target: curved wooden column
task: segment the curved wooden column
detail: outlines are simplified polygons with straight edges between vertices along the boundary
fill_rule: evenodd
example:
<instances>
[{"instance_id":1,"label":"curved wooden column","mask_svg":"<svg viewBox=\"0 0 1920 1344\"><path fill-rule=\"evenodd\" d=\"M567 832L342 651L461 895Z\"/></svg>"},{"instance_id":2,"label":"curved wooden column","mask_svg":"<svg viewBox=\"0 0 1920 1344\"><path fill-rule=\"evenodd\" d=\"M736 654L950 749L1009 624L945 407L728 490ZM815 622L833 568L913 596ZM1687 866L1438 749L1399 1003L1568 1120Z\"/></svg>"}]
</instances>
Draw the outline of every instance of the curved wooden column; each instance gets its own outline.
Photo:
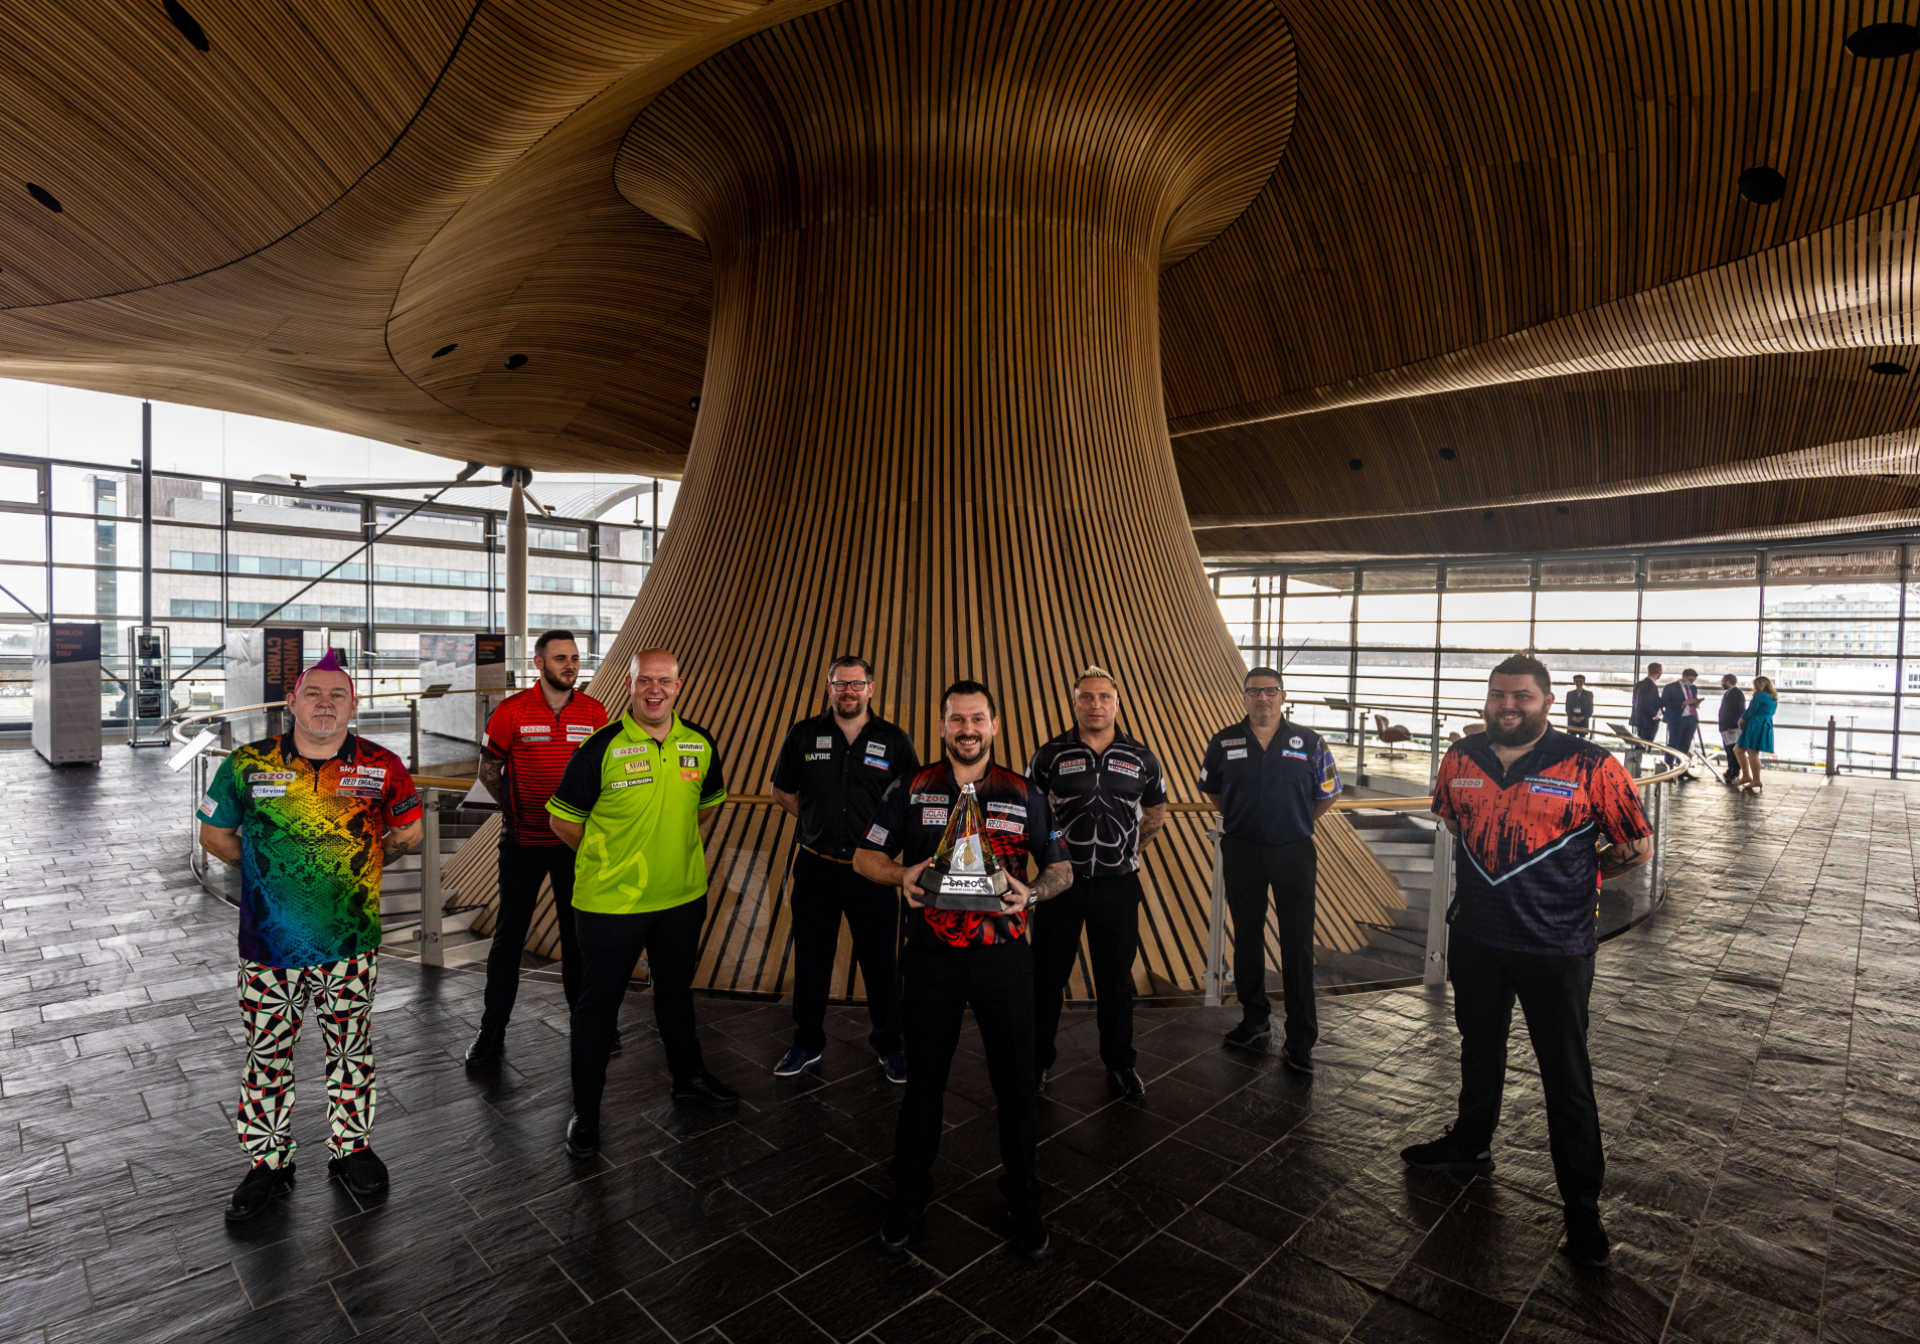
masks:
<instances>
[{"instance_id":1,"label":"curved wooden column","mask_svg":"<svg viewBox=\"0 0 1920 1344\"><path fill-rule=\"evenodd\" d=\"M1125 726L1161 753L1174 797L1191 800L1207 734L1239 714L1240 657L1217 612L1186 517L1162 408L1157 307L1160 272L1222 229L1270 178L1292 122L1293 61L1289 31L1265 0L1131 6L851 0L751 37L690 71L641 113L622 148L614 180L630 201L708 245L714 272L713 316L699 417L667 542L593 690L617 709L626 653L660 643L682 656L684 712L716 734L734 791L761 793L788 724L819 707L824 667L834 654L860 652L878 669L877 708L931 750L941 688L963 675L986 681L1001 702L1000 760L1020 769L1037 744L1066 726L1071 681L1088 662L1110 668L1125 692ZM781 814L744 807L724 815L711 850L717 895L701 983L720 989L776 989L786 942L782 880L791 834ZM1152 975L1190 987L1203 954L1210 857L1198 822L1187 817L1155 851L1146 934ZM1362 873L1372 861L1342 822L1338 829Z\"/></svg>"}]
</instances>

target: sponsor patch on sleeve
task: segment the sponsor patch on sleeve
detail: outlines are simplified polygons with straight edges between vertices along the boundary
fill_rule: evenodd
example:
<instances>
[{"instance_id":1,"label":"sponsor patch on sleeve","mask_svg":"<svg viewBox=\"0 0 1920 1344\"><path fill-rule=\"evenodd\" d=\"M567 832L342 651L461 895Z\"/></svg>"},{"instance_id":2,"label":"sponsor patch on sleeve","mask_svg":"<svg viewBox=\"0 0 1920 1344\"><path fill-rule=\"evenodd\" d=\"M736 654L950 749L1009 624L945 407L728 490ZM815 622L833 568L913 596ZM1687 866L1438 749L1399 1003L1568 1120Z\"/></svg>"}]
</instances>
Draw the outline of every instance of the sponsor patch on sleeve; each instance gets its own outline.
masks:
<instances>
[{"instance_id":1,"label":"sponsor patch on sleeve","mask_svg":"<svg viewBox=\"0 0 1920 1344\"><path fill-rule=\"evenodd\" d=\"M217 804L211 796L205 796L202 800L197 809L201 815L209 817L213 816L217 810Z\"/></svg>"},{"instance_id":2,"label":"sponsor patch on sleeve","mask_svg":"<svg viewBox=\"0 0 1920 1344\"><path fill-rule=\"evenodd\" d=\"M920 825L925 826L946 826L949 816L949 809L942 807L922 807Z\"/></svg>"},{"instance_id":3,"label":"sponsor patch on sleeve","mask_svg":"<svg viewBox=\"0 0 1920 1344\"><path fill-rule=\"evenodd\" d=\"M870 843L877 845L885 844L888 838L889 831L884 827L876 823L871 825L865 835L865 839Z\"/></svg>"}]
</instances>

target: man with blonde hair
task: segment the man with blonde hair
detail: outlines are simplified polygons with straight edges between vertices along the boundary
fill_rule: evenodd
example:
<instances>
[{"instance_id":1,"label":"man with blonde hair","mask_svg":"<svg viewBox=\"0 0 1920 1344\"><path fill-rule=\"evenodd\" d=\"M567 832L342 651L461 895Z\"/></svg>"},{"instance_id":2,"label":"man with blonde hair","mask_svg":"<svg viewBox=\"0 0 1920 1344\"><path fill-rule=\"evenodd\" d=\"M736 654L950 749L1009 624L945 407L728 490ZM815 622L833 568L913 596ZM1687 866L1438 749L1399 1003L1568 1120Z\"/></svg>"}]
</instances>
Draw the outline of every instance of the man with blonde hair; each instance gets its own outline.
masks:
<instances>
[{"instance_id":1,"label":"man with blonde hair","mask_svg":"<svg viewBox=\"0 0 1920 1344\"><path fill-rule=\"evenodd\" d=\"M1043 744L1029 764L1028 779L1046 797L1067 849L1074 876L1073 885L1033 915L1035 1068L1036 1090L1043 1088L1057 1055L1055 1041L1067 984L1085 928L1095 997L1101 1056L1111 1090L1132 1102L1145 1099L1132 1044L1133 966L1139 947L1138 920L1143 894L1138 872L1140 852L1166 822L1167 798L1161 765L1149 749L1117 728L1120 694L1110 672L1091 664L1080 675L1073 688L1074 727Z\"/></svg>"},{"instance_id":2,"label":"man with blonde hair","mask_svg":"<svg viewBox=\"0 0 1920 1344\"><path fill-rule=\"evenodd\" d=\"M692 985L706 912L707 875L699 821L727 799L720 750L710 734L673 711L683 683L673 652L657 647L632 655L628 674L629 706L617 720L591 735L569 760L559 786L547 804L554 832L578 853L573 908L584 962L582 993L571 1020L573 1111L567 1130L567 1151L577 1159L598 1153L600 1105L619 1012L642 950L649 956L655 1017L665 1049L673 1101L714 1109L737 1108L740 1098L706 1071L695 1027Z\"/></svg>"}]
</instances>

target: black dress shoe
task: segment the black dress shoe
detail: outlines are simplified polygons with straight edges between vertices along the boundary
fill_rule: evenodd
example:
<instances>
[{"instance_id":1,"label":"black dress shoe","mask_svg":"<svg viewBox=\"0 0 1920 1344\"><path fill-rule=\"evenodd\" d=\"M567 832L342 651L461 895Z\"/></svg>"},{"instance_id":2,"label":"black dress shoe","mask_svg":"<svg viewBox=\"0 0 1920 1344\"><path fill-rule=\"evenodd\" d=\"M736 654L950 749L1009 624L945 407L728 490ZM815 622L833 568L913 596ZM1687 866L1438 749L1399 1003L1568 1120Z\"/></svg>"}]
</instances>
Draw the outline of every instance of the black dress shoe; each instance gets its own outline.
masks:
<instances>
[{"instance_id":1,"label":"black dress shoe","mask_svg":"<svg viewBox=\"0 0 1920 1344\"><path fill-rule=\"evenodd\" d=\"M595 1156L599 1150L598 1121L589 1123L576 1113L570 1117L567 1128L565 1144L569 1157L582 1160Z\"/></svg>"},{"instance_id":2,"label":"black dress shoe","mask_svg":"<svg viewBox=\"0 0 1920 1344\"><path fill-rule=\"evenodd\" d=\"M1009 1246L1014 1254L1025 1260L1036 1263L1045 1259L1050 1252L1050 1237L1037 1208L1023 1210L1010 1210L1012 1229Z\"/></svg>"},{"instance_id":3,"label":"black dress shoe","mask_svg":"<svg viewBox=\"0 0 1920 1344\"><path fill-rule=\"evenodd\" d=\"M729 1089L710 1074L703 1071L690 1077L674 1079L671 1090L672 1100L715 1110L730 1110L738 1107L740 1100L739 1095Z\"/></svg>"},{"instance_id":4,"label":"black dress shoe","mask_svg":"<svg viewBox=\"0 0 1920 1344\"><path fill-rule=\"evenodd\" d=\"M376 1194L386 1189L389 1183L387 1167L368 1146L345 1156L329 1159L328 1174L331 1179L338 1179L355 1195L364 1196Z\"/></svg>"},{"instance_id":5,"label":"black dress shoe","mask_svg":"<svg viewBox=\"0 0 1920 1344\"><path fill-rule=\"evenodd\" d=\"M1476 1151L1453 1138L1453 1126L1448 1126L1440 1139L1407 1147L1401 1150L1400 1157L1405 1164L1417 1170L1436 1172L1451 1172L1490 1175L1496 1169L1489 1150Z\"/></svg>"},{"instance_id":6,"label":"black dress shoe","mask_svg":"<svg viewBox=\"0 0 1920 1344\"><path fill-rule=\"evenodd\" d=\"M498 1062L504 1056L504 1029L482 1027L465 1054L465 1067L469 1069L483 1068Z\"/></svg>"},{"instance_id":7,"label":"black dress shoe","mask_svg":"<svg viewBox=\"0 0 1920 1344\"><path fill-rule=\"evenodd\" d=\"M1313 1076L1314 1067L1310 1054L1291 1046L1285 1046L1282 1052L1283 1063L1289 1068L1304 1075Z\"/></svg>"},{"instance_id":8,"label":"black dress shoe","mask_svg":"<svg viewBox=\"0 0 1920 1344\"><path fill-rule=\"evenodd\" d=\"M275 1197L291 1191L296 1165L290 1162L279 1168L269 1168L263 1161L255 1164L232 1194L224 1212L226 1221L236 1223L250 1220L265 1211Z\"/></svg>"},{"instance_id":9,"label":"black dress shoe","mask_svg":"<svg viewBox=\"0 0 1920 1344\"><path fill-rule=\"evenodd\" d=\"M1144 1102L1145 1091L1143 1084L1135 1068L1107 1069L1107 1077L1110 1087L1125 1100L1135 1102Z\"/></svg>"},{"instance_id":10,"label":"black dress shoe","mask_svg":"<svg viewBox=\"0 0 1920 1344\"><path fill-rule=\"evenodd\" d=\"M1602 1269L1608 1267L1611 1259L1609 1238L1599 1221L1595 1218L1591 1223L1578 1226L1569 1223L1566 1242L1560 1247L1561 1253L1578 1266L1590 1269Z\"/></svg>"},{"instance_id":11,"label":"black dress shoe","mask_svg":"<svg viewBox=\"0 0 1920 1344\"><path fill-rule=\"evenodd\" d=\"M1242 1047L1251 1047L1256 1043L1271 1037L1272 1031L1270 1023L1251 1023L1244 1021L1225 1034L1224 1040L1227 1045Z\"/></svg>"},{"instance_id":12,"label":"black dress shoe","mask_svg":"<svg viewBox=\"0 0 1920 1344\"><path fill-rule=\"evenodd\" d=\"M924 1217L924 1206L896 1198L891 1204L880 1229L879 1238L884 1248L890 1252L897 1253L904 1251Z\"/></svg>"}]
</instances>

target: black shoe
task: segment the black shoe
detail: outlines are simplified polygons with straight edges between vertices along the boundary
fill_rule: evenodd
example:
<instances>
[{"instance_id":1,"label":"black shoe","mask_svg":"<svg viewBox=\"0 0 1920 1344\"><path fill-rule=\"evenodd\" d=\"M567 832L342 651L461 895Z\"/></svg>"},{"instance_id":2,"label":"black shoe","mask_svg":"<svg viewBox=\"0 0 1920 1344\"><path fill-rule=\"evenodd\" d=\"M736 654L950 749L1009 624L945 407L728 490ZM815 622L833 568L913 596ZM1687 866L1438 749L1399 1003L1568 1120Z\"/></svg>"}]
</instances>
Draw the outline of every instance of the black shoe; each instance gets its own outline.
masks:
<instances>
[{"instance_id":1,"label":"black shoe","mask_svg":"<svg viewBox=\"0 0 1920 1344\"><path fill-rule=\"evenodd\" d=\"M1136 1070L1132 1067L1120 1069L1107 1069L1107 1078L1111 1089L1125 1100L1133 1102L1143 1102L1145 1095L1144 1086Z\"/></svg>"},{"instance_id":2,"label":"black shoe","mask_svg":"<svg viewBox=\"0 0 1920 1344\"><path fill-rule=\"evenodd\" d=\"M480 1069L496 1063L504 1056L504 1029L489 1028L483 1026L467 1051L465 1057L465 1067L469 1069Z\"/></svg>"},{"instance_id":3,"label":"black shoe","mask_svg":"<svg viewBox=\"0 0 1920 1344\"><path fill-rule=\"evenodd\" d=\"M609 1051L609 1057L623 1053L623 1039L621 1031L616 1028L612 1036Z\"/></svg>"},{"instance_id":4,"label":"black shoe","mask_svg":"<svg viewBox=\"0 0 1920 1344\"><path fill-rule=\"evenodd\" d=\"M1489 1150L1474 1152L1452 1138L1453 1126L1448 1126L1441 1139L1401 1149L1400 1156L1402 1161L1416 1170L1435 1172L1461 1172L1488 1176L1496 1169Z\"/></svg>"},{"instance_id":5,"label":"black shoe","mask_svg":"<svg viewBox=\"0 0 1920 1344\"><path fill-rule=\"evenodd\" d=\"M924 1206L902 1201L896 1198L891 1204L881 1226L879 1237L884 1248L891 1253L902 1253L919 1227L924 1215Z\"/></svg>"},{"instance_id":6,"label":"black shoe","mask_svg":"<svg viewBox=\"0 0 1920 1344\"><path fill-rule=\"evenodd\" d=\"M1287 1045L1282 1052L1282 1058L1285 1066L1303 1075L1312 1076L1315 1070L1310 1054Z\"/></svg>"},{"instance_id":7,"label":"black shoe","mask_svg":"<svg viewBox=\"0 0 1920 1344\"><path fill-rule=\"evenodd\" d=\"M792 1045L784 1054L773 1070L775 1076L784 1078L797 1076L821 1061L821 1053L817 1051L809 1051L798 1045Z\"/></svg>"},{"instance_id":8,"label":"black shoe","mask_svg":"<svg viewBox=\"0 0 1920 1344\"><path fill-rule=\"evenodd\" d=\"M1244 1021L1225 1034L1224 1040L1227 1045L1242 1047L1251 1047L1257 1042L1270 1037L1272 1033L1271 1025L1267 1022L1253 1023Z\"/></svg>"},{"instance_id":9,"label":"black shoe","mask_svg":"<svg viewBox=\"0 0 1920 1344\"><path fill-rule=\"evenodd\" d=\"M674 1079L671 1090L672 1100L715 1110L729 1110L739 1107L740 1096L726 1087L710 1074L703 1071L690 1077Z\"/></svg>"},{"instance_id":10,"label":"black shoe","mask_svg":"<svg viewBox=\"0 0 1920 1344\"><path fill-rule=\"evenodd\" d=\"M1034 1078L1034 1089L1036 1097L1044 1094L1050 1080L1050 1070L1045 1067L1036 1067Z\"/></svg>"},{"instance_id":11,"label":"black shoe","mask_svg":"<svg viewBox=\"0 0 1920 1344\"><path fill-rule=\"evenodd\" d=\"M1031 1208L1024 1211L1010 1210L1012 1233L1009 1242L1009 1249L1022 1259L1036 1263L1045 1259L1050 1252L1050 1237L1037 1209Z\"/></svg>"},{"instance_id":12,"label":"black shoe","mask_svg":"<svg viewBox=\"0 0 1920 1344\"><path fill-rule=\"evenodd\" d=\"M269 1168L263 1161L255 1164L234 1191L224 1211L226 1221L236 1223L250 1220L265 1211L275 1197L291 1190L295 1173L295 1164L290 1162L279 1168Z\"/></svg>"},{"instance_id":13,"label":"black shoe","mask_svg":"<svg viewBox=\"0 0 1920 1344\"><path fill-rule=\"evenodd\" d=\"M330 1159L328 1165L329 1179L339 1179L354 1195L365 1196L376 1194L386 1189L389 1182L386 1165L368 1146L342 1157Z\"/></svg>"},{"instance_id":14,"label":"black shoe","mask_svg":"<svg viewBox=\"0 0 1920 1344\"><path fill-rule=\"evenodd\" d=\"M568 1155L576 1160L585 1160L598 1154L600 1142L597 1122L588 1123L577 1113L571 1116L567 1127L565 1144Z\"/></svg>"},{"instance_id":15,"label":"black shoe","mask_svg":"<svg viewBox=\"0 0 1920 1344\"><path fill-rule=\"evenodd\" d=\"M1604 1269L1611 1261L1609 1237L1600 1223L1596 1218L1590 1225L1584 1225L1576 1229L1572 1224L1568 1226L1567 1239L1559 1251L1576 1265L1590 1269Z\"/></svg>"}]
</instances>

